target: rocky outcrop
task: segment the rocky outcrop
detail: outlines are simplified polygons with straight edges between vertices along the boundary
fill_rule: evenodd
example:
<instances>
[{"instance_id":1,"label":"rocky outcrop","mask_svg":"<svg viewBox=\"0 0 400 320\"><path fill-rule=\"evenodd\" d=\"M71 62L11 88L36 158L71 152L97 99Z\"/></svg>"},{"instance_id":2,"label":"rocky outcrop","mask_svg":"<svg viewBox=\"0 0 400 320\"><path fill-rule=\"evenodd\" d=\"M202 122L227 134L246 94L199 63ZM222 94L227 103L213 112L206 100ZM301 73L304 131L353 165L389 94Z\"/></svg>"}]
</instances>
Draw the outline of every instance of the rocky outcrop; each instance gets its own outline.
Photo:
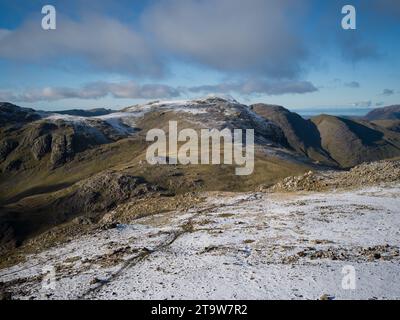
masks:
<instances>
[{"instance_id":1,"label":"rocky outcrop","mask_svg":"<svg viewBox=\"0 0 400 320\"><path fill-rule=\"evenodd\" d=\"M16 171L20 170L22 168L23 162L21 159L11 161L5 168L6 173L7 172Z\"/></svg>"},{"instance_id":2,"label":"rocky outcrop","mask_svg":"<svg viewBox=\"0 0 400 320\"><path fill-rule=\"evenodd\" d=\"M326 187L326 183L324 183L324 178L320 175L315 174L313 171L310 171L301 176L291 176L284 179L283 180L267 190L274 191L284 191L288 192L303 191L316 191L322 190ZM261 190L265 190L263 187Z\"/></svg>"},{"instance_id":3,"label":"rocky outcrop","mask_svg":"<svg viewBox=\"0 0 400 320\"><path fill-rule=\"evenodd\" d=\"M8 139L0 142L0 162L4 161L11 152L18 146L18 142Z\"/></svg>"},{"instance_id":4,"label":"rocky outcrop","mask_svg":"<svg viewBox=\"0 0 400 320\"><path fill-rule=\"evenodd\" d=\"M79 183L75 192L57 202L56 207L59 212L64 212L65 216L73 216L87 214L96 216L99 212L103 212L107 211L129 199L132 199L143 196L148 196L158 190L158 188L146 182L143 178L117 172L105 172L97 175L84 181Z\"/></svg>"},{"instance_id":5,"label":"rocky outcrop","mask_svg":"<svg viewBox=\"0 0 400 320\"><path fill-rule=\"evenodd\" d=\"M52 228L75 219L84 223L90 224L99 222L105 213L125 203L135 203L136 201L145 199L150 201L159 195L160 188L149 183L143 178L120 172L106 171L93 176L63 190L61 195L41 205L34 208L30 207L25 208L22 212L15 211L13 206L11 210L7 205L2 209L0 216L0 253L23 243L34 235L43 233Z\"/></svg>"},{"instance_id":6,"label":"rocky outcrop","mask_svg":"<svg viewBox=\"0 0 400 320\"><path fill-rule=\"evenodd\" d=\"M301 176L292 176L284 179L271 188L266 189L270 191L287 191L291 192L302 191L324 191L330 189L350 188L374 185L382 183L388 183L400 181L400 160L394 161L381 161L369 163L364 163L353 168L348 171L336 171L314 172L310 171Z\"/></svg>"},{"instance_id":7,"label":"rocky outcrop","mask_svg":"<svg viewBox=\"0 0 400 320\"><path fill-rule=\"evenodd\" d=\"M52 137L49 133L45 135L38 138L33 142L32 149L32 153L34 157L36 160L40 160L43 156L51 151L52 143Z\"/></svg>"},{"instance_id":8,"label":"rocky outcrop","mask_svg":"<svg viewBox=\"0 0 400 320\"><path fill-rule=\"evenodd\" d=\"M15 239L15 233L12 227L6 222L1 222L0 225L0 252L4 252L11 248L15 247L16 244Z\"/></svg>"},{"instance_id":9,"label":"rocky outcrop","mask_svg":"<svg viewBox=\"0 0 400 320\"><path fill-rule=\"evenodd\" d=\"M51 146L51 154L50 163L53 168L55 168L66 163L70 159L74 156L73 143L73 135L57 134L53 136Z\"/></svg>"},{"instance_id":10,"label":"rocky outcrop","mask_svg":"<svg viewBox=\"0 0 400 320\"><path fill-rule=\"evenodd\" d=\"M400 181L400 160L394 161L381 161L369 163L364 163L353 168L348 171L349 172L336 173L336 177L335 181L336 185L341 186L360 186L377 184L382 183L388 183L398 181Z\"/></svg>"}]
</instances>

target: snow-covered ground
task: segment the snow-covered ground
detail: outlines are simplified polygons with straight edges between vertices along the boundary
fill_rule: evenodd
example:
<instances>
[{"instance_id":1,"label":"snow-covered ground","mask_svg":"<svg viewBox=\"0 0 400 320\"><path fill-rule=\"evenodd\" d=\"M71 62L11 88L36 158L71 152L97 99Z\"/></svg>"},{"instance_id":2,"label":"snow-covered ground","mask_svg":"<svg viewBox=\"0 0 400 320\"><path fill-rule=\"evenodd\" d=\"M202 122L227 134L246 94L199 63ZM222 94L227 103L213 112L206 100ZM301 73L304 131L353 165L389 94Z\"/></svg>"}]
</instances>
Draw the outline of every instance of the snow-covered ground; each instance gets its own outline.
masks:
<instances>
[{"instance_id":1,"label":"snow-covered ground","mask_svg":"<svg viewBox=\"0 0 400 320\"><path fill-rule=\"evenodd\" d=\"M152 102L145 104L137 105L127 108L123 111L115 112L106 115L87 117L54 113L44 113L40 116L48 121L56 121L61 120L79 126L95 127L100 122L105 122L113 128L119 133L124 135L128 135L132 133L132 129L137 125L137 121L141 119L148 113L155 110L161 110L188 113L194 115L203 114L207 114L207 108L199 106L200 99L199 101L178 100L180 101L174 101Z\"/></svg>"},{"instance_id":2,"label":"snow-covered ground","mask_svg":"<svg viewBox=\"0 0 400 320\"><path fill-rule=\"evenodd\" d=\"M333 299L371 299L400 298L400 184L389 186L372 187L353 191L341 191L325 193L279 194L250 193L240 194L208 194L206 202L186 212L170 212L137 220L133 223L83 236L63 245L30 257L25 262L7 269L0 270L0 280L15 298L87 299L318 299L324 295Z\"/></svg>"},{"instance_id":3,"label":"snow-covered ground","mask_svg":"<svg viewBox=\"0 0 400 320\"><path fill-rule=\"evenodd\" d=\"M137 128L145 116L152 112L170 112L181 115L185 120L195 124L196 128L200 126L205 128L212 129L224 128L236 121L241 120L244 122L239 127L247 128L246 121L255 126L259 132L270 132L272 127L277 127L260 116L247 107L239 103L231 97L227 97L223 98L210 96L200 99L188 100L155 101L147 103L135 105L124 109L120 111L100 116L94 116L88 117L71 115L54 113L41 113L42 120L54 122L63 121L72 124L79 130L86 130L96 128L105 124L113 128L116 133L123 136L127 136L135 134ZM260 136L258 139L260 143L271 143L271 141L266 141L265 137Z\"/></svg>"}]
</instances>

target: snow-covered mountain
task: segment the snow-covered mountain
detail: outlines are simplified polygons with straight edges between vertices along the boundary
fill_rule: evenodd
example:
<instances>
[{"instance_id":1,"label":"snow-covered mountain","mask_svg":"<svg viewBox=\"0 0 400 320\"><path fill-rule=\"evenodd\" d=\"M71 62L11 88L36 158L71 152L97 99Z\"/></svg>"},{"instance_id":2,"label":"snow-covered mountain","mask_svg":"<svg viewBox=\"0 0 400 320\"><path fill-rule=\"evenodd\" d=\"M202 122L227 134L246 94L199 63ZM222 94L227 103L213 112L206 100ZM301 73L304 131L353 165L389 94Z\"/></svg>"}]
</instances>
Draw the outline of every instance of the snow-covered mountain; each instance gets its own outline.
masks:
<instances>
[{"instance_id":1,"label":"snow-covered mountain","mask_svg":"<svg viewBox=\"0 0 400 320\"><path fill-rule=\"evenodd\" d=\"M167 193L174 194L212 190L231 191L249 191L274 184L288 176L302 174L311 170L319 170L348 168L363 162L391 158L400 156L400 134L367 121L346 119L324 115L307 120L282 107L260 104L249 106L242 104L231 98L207 97L202 99L175 101L157 101L131 106L118 111L83 112L44 112L20 107L7 103L0 104L0 204L2 211L0 218L1 242L9 248L24 242L33 235L83 215L98 216L101 212L90 212L90 208L110 208L126 201L133 194L139 198L147 195L147 190L162 190ZM146 134L149 130L156 128L168 130L170 121L177 121L179 129L190 128L197 130L206 129L255 129L255 151L254 174L244 177L235 176L235 165L151 165L145 161L147 147ZM104 185L104 180L115 186L112 196ZM135 177L140 178L141 184L131 184Z\"/></svg>"}]
</instances>

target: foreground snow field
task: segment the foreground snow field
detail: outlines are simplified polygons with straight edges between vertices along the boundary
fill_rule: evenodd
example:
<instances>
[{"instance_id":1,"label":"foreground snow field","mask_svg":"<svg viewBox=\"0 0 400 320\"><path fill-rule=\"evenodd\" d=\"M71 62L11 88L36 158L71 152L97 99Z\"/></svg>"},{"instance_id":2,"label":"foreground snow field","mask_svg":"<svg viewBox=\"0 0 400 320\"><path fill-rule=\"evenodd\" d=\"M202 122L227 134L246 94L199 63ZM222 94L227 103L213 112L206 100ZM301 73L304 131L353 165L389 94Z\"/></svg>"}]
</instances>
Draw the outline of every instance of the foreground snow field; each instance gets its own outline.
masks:
<instances>
[{"instance_id":1,"label":"foreground snow field","mask_svg":"<svg viewBox=\"0 0 400 320\"><path fill-rule=\"evenodd\" d=\"M226 299L318 299L323 296L333 299L371 299L400 298L400 184L347 191L340 191L325 193L282 194L249 193L243 194L209 193L206 202L186 212L170 212L140 219L129 225L122 225L78 238L66 244L27 258L25 262L7 269L0 270L0 280L15 299ZM345 276L341 271L350 269L355 270L355 289L343 288L342 281Z\"/></svg>"}]
</instances>

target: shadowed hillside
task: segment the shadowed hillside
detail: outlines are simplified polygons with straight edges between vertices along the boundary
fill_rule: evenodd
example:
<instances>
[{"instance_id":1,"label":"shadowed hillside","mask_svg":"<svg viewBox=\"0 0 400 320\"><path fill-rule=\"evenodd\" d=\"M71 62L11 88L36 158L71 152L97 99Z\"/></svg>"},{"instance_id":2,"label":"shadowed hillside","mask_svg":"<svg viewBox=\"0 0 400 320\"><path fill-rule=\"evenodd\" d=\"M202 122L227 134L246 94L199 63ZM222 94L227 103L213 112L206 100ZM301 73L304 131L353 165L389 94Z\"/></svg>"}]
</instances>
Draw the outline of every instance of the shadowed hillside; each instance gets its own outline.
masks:
<instances>
[{"instance_id":1,"label":"shadowed hillside","mask_svg":"<svg viewBox=\"0 0 400 320\"><path fill-rule=\"evenodd\" d=\"M381 159L387 159L399 156L400 152L400 135L369 123L360 121L360 122L342 118L325 115L312 118L312 120L316 125L320 133L323 148L328 151L332 158L339 163L342 167L347 168L354 166L363 162L374 161Z\"/></svg>"},{"instance_id":2,"label":"shadowed hillside","mask_svg":"<svg viewBox=\"0 0 400 320\"><path fill-rule=\"evenodd\" d=\"M264 118L274 122L282 129L290 147L298 152L303 154L313 160L318 161L327 165L338 165L323 148L321 144L321 137L317 127L312 121L303 119L302 117L280 106L261 104L256 104L251 106L252 110Z\"/></svg>"},{"instance_id":3,"label":"shadowed hillside","mask_svg":"<svg viewBox=\"0 0 400 320\"><path fill-rule=\"evenodd\" d=\"M368 113L365 117L365 119L370 121L375 120L399 120L400 118L400 105L395 105L391 106L380 108L375 109Z\"/></svg>"}]
</instances>

